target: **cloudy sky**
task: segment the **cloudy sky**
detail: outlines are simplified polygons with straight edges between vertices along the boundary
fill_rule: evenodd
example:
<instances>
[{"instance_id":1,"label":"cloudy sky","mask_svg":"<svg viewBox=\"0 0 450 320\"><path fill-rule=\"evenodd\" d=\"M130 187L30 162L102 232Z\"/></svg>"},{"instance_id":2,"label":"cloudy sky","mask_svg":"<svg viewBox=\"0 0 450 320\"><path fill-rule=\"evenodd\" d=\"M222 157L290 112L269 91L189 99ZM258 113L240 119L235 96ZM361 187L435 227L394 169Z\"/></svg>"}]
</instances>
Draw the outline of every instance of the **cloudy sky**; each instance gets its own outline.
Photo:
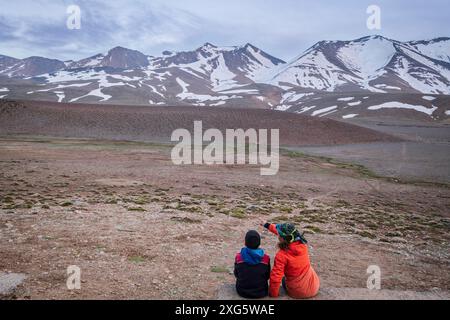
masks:
<instances>
[{"instance_id":1,"label":"cloudy sky","mask_svg":"<svg viewBox=\"0 0 450 320\"><path fill-rule=\"evenodd\" d=\"M202 0L70 0L16 0L2 2L0 14L0 54L22 58L33 55L64 59L80 59L109 49L118 45L142 51L147 54L158 55L164 50L191 50L206 42L218 45L240 45L249 42L282 59L289 60L319 40L348 40L371 34L378 34L399 40L417 40L449 35L450 21L448 15L450 4L449 0L384 0L343 0L339 1L315 0L230 0L224 1ZM368 5L377 4L381 10L381 30L369 30L366 25ZM68 17L67 6L77 4L81 11L81 29L69 30L66 25Z\"/></svg>"}]
</instances>

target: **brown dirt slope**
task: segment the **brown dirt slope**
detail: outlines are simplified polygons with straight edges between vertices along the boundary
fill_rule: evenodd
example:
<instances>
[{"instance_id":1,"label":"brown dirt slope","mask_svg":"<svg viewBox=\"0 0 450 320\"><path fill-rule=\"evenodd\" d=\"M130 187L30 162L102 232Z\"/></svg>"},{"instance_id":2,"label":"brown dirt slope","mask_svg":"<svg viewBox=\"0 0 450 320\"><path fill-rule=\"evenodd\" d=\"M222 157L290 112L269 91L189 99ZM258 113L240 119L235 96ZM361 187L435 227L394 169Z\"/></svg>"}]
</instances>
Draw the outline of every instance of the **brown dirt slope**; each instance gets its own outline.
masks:
<instances>
[{"instance_id":1,"label":"brown dirt slope","mask_svg":"<svg viewBox=\"0 0 450 320\"><path fill-rule=\"evenodd\" d=\"M14 134L37 135L60 137L89 138L138 141L168 142L173 129L181 128L192 129L194 120L203 120L203 130L210 128L217 128L223 130L227 128L268 128L280 128L280 143L284 145L297 146L301 145L342 144L367 142L398 141L399 139L373 130L324 118L316 118L284 112L252 109L235 109L204 107L151 107L75 104L67 104L51 102L25 101L19 102L4 100L0 100L0 134L5 135Z\"/></svg>"}]
</instances>

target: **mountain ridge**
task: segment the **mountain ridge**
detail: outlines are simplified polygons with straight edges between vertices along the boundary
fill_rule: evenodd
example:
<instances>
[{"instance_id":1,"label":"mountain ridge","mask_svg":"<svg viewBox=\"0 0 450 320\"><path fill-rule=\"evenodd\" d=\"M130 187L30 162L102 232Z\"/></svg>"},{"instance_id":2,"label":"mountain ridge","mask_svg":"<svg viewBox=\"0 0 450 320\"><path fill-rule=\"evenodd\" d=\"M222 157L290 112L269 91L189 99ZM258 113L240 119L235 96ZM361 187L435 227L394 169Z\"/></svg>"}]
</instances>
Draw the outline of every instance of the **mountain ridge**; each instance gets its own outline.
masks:
<instances>
[{"instance_id":1,"label":"mountain ridge","mask_svg":"<svg viewBox=\"0 0 450 320\"><path fill-rule=\"evenodd\" d=\"M371 35L352 40L327 40L319 41L296 57L286 62L249 43L237 46L220 46L207 42L190 51L165 51L159 56L147 55L139 51L117 46L108 51L75 61L64 61L39 57L20 59L0 55L0 98L51 100L66 102L111 103L149 105L245 106L252 107L310 113L317 116L317 106L309 104L311 96L326 93L364 93L450 95L450 37L441 37L433 39L401 42L378 35ZM447 116L448 114L439 111L439 116ZM426 108L434 107L427 102Z\"/></svg>"}]
</instances>

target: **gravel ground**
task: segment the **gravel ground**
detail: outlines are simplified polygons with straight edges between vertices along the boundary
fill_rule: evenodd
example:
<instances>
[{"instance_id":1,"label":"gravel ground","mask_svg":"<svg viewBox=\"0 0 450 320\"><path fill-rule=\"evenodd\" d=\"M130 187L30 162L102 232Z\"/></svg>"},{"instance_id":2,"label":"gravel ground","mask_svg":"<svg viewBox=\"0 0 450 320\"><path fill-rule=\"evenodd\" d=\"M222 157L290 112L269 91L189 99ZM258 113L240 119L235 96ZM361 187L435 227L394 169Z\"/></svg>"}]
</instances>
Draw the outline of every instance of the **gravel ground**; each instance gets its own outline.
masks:
<instances>
[{"instance_id":1,"label":"gravel ground","mask_svg":"<svg viewBox=\"0 0 450 320\"><path fill-rule=\"evenodd\" d=\"M35 139L9 138L0 140L0 273L23 273L26 277L16 295L17 299L108 299L211 299L217 297L217 289L225 283L233 283L232 271L235 252L239 252L246 230L255 228L262 233L262 245L273 259L276 251L276 239L258 226L263 222L293 221L304 231L309 242L312 262L320 277L323 289L338 287L365 288L368 276L366 272L369 265L378 265L382 272L382 288L392 290L429 291L434 288L444 291L450 290L450 231L450 193L448 188L435 184L421 185L374 178L360 167L292 153L282 153L279 175L261 177L257 166L174 166L169 159L170 149L164 146L137 143L67 139ZM68 290L66 285L68 265L78 265L81 269L81 290Z\"/></svg>"}]
</instances>

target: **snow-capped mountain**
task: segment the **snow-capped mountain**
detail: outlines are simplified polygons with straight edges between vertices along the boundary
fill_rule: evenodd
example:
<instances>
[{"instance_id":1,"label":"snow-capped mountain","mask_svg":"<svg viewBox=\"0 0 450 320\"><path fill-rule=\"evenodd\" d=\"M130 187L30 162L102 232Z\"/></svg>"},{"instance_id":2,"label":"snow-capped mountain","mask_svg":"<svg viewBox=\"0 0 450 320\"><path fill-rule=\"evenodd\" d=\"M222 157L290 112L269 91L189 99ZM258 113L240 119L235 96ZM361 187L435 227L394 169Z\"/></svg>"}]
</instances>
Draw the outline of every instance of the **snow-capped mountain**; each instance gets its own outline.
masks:
<instances>
[{"instance_id":1,"label":"snow-capped mountain","mask_svg":"<svg viewBox=\"0 0 450 320\"><path fill-rule=\"evenodd\" d=\"M192 51L174 52L164 51L161 56L153 57L135 50L120 47L77 61L63 61L38 57L19 59L0 55L0 98L52 100L63 102L109 103L149 105L181 105L238 106L279 109L315 115L315 108L319 103L310 103L327 93L342 94L348 93L377 94L409 94L450 95L450 38L438 38L430 40L402 42L379 36L369 36L349 41L320 41L288 63L281 60L248 43L241 46L222 47L207 43ZM326 105L330 98L328 94L322 109L334 107ZM335 113L342 103L336 103L336 110L330 108L329 113ZM447 112L438 114L448 116Z\"/></svg>"},{"instance_id":2,"label":"snow-capped mountain","mask_svg":"<svg viewBox=\"0 0 450 320\"><path fill-rule=\"evenodd\" d=\"M12 66L18 63L21 60L15 58L3 55L0 55L0 70L5 71L6 71L7 68Z\"/></svg>"},{"instance_id":3,"label":"snow-capped mountain","mask_svg":"<svg viewBox=\"0 0 450 320\"><path fill-rule=\"evenodd\" d=\"M271 84L287 87L299 87L308 90L319 90L331 92L338 91L359 91L364 90L374 92L402 92L444 94L450 94L450 62L444 60L450 55L449 38L442 38L430 41L404 43L379 36L369 36L350 41L321 41L307 50L301 55L276 72L269 81ZM425 55L425 52L434 52L433 56Z\"/></svg>"},{"instance_id":4,"label":"snow-capped mountain","mask_svg":"<svg viewBox=\"0 0 450 320\"><path fill-rule=\"evenodd\" d=\"M62 69L66 67L65 63L59 60L55 59L51 59L40 57L34 56L23 59L18 59L2 55L0 55L0 74L6 75L9 77L30 77L39 75L45 73L50 73Z\"/></svg>"},{"instance_id":5,"label":"snow-capped mountain","mask_svg":"<svg viewBox=\"0 0 450 320\"><path fill-rule=\"evenodd\" d=\"M151 61L153 68L172 68L174 67L206 80L209 80L213 88L217 91L232 88L237 85L247 84L251 84L263 74L271 70L276 66L285 63L285 62L268 54L252 45L248 43L244 46L230 47L218 47L209 43L205 43L204 45L193 51L174 53L166 52L165 56L156 58Z\"/></svg>"},{"instance_id":6,"label":"snow-capped mountain","mask_svg":"<svg viewBox=\"0 0 450 320\"><path fill-rule=\"evenodd\" d=\"M445 62L450 63L450 37L441 37L431 40L413 41L405 43L409 45L414 49L420 53L431 58Z\"/></svg>"}]
</instances>

